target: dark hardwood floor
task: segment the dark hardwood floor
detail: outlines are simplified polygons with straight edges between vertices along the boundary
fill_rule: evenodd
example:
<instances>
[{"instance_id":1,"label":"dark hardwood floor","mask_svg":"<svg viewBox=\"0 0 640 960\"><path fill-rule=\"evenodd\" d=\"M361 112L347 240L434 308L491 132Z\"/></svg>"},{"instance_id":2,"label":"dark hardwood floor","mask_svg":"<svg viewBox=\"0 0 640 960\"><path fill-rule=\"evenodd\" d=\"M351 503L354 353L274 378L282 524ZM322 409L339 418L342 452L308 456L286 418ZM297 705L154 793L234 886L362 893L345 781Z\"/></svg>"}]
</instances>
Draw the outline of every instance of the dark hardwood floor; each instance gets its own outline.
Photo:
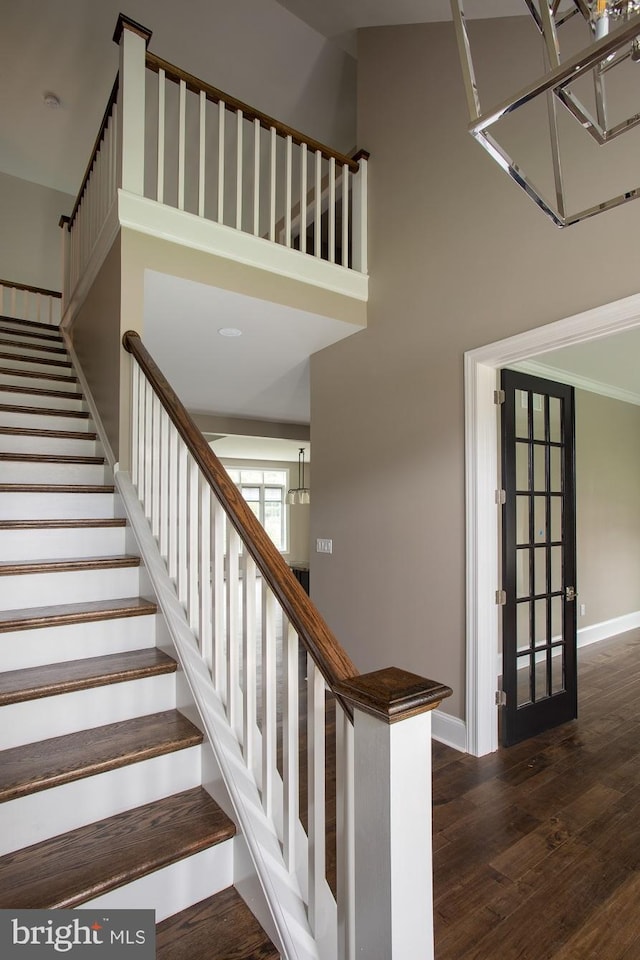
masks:
<instances>
[{"instance_id":1,"label":"dark hardwood floor","mask_svg":"<svg viewBox=\"0 0 640 960\"><path fill-rule=\"evenodd\" d=\"M520 744L480 759L460 754L434 741L434 904L437 960L640 960L640 928L638 909L640 894L640 629L586 648L579 652L579 719Z\"/></svg>"}]
</instances>

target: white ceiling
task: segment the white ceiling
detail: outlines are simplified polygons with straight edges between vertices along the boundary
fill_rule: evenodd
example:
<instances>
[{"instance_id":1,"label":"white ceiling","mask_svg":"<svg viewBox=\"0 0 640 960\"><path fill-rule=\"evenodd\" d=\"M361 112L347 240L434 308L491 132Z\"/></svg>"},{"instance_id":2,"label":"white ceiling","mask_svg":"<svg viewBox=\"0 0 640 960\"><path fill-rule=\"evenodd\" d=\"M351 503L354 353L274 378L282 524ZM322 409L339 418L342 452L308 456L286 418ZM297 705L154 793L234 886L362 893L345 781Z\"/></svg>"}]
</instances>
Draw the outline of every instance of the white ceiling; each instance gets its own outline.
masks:
<instances>
[{"instance_id":1,"label":"white ceiling","mask_svg":"<svg viewBox=\"0 0 640 960\"><path fill-rule=\"evenodd\" d=\"M257 437L236 436L224 436L210 442L213 449L217 456L228 461L238 460L277 461L297 463L300 448L304 449L305 457L305 465L310 464L311 443L291 440Z\"/></svg>"}]
</instances>

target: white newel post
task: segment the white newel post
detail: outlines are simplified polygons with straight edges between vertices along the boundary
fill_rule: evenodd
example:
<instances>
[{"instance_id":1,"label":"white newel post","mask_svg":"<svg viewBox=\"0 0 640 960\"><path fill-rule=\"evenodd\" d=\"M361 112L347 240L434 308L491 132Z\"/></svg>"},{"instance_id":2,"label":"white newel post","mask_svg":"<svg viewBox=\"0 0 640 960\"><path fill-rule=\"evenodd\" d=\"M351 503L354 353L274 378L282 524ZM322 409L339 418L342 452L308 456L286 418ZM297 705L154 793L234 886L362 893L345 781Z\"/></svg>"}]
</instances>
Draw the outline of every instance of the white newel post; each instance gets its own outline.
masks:
<instances>
[{"instance_id":1,"label":"white newel post","mask_svg":"<svg viewBox=\"0 0 640 960\"><path fill-rule=\"evenodd\" d=\"M120 13L113 39L120 47L118 114L117 186L133 194L144 195L145 102L146 68L146 48L151 37L151 31Z\"/></svg>"},{"instance_id":2,"label":"white newel post","mask_svg":"<svg viewBox=\"0 0 640 960\"><path fill-rule=\"evenodd\" d=\"M395 668L388 668L338 684L334 691L354 707L355 898L355 958L366 960L434 960L433 926L431 746L431 712L452 691L444 685Z\"/></svg>"},{"instance_id":3,"label":"white newel post","mask_svg":"<svg viewBox=\"0 0 640 960\"><path fill-rule=\"evenodd\" d=\"M61 229L61 254L62 276L62 295L60 315L60 322L62 322L68 302L70 293L70 229L69 231L70 220L70 216L62 215L59 220L59 226Z\"/></svg>"},{"instance_id":4,"label":"white newel post","mask_svg":"<svg viewBox=\"0 0 640 960\"><path fill-rule=\"evenodd\" d=\"M367 211L367 195L368 191L367 178L367 167L369 155L366 151L361 151L354 156L359 165L358 172L352 176L352 214L353 218L352 231L352 269L368 275L368 255L367 232L368 228Z\"/></svg>"}]
</instances>

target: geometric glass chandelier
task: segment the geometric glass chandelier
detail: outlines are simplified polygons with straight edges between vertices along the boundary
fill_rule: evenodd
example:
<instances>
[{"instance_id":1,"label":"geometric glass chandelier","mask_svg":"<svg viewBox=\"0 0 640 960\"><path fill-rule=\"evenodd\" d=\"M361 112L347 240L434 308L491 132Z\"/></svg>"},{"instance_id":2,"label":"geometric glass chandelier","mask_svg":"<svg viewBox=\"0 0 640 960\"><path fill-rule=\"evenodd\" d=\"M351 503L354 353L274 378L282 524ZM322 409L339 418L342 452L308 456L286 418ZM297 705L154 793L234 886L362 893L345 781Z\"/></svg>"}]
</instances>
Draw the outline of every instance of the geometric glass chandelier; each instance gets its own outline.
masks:
<instances>
[{"instance_id":1,"label":"geometric glass chandelier","mask_svg":"<svg viewBox=\"0 0 640 960\"><path fill-rule=\"evenodd\" d=\"M500 166L558 227L566 227L640 197L640 149L638 140L640 119L640 75L640 0L522 0L539 41L542 74L485 112L481 109L476 71L462 0L450 0L470 118L469 131ZM532 171L527 165L527 144L539 162L542 138L550 172L540 179L534 162ZM516 130L514 116L528 113L540 121L535 133L520 116L520 128ZM605 172L604 156L617 162L615 173ZM505 144L498 131L501 126L511 133L512 143ZM595 172L590 182L580 165L589 162ZM619 141L631 133L631 137L620 146Z\"/></svg>"}]
</instances>

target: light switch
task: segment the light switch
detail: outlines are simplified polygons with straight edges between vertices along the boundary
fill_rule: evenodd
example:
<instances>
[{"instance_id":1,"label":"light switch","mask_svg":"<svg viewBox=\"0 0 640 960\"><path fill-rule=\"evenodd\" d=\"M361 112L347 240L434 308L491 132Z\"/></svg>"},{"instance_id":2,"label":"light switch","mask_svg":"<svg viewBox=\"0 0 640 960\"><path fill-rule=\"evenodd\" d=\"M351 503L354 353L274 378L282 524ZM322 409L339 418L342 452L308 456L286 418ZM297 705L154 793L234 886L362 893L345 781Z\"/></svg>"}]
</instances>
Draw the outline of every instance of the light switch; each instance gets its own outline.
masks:
<instances>
[{"instance_id":1,"label":"light switch","mask_svg":"<svg viewBox=\"0 0 640 960\"><path fill-rule=\"evenodd\" d=\"M323 553L332 554L332 539L318 538L316 541L316 553Z\"/></svg>"}]
</instances>

